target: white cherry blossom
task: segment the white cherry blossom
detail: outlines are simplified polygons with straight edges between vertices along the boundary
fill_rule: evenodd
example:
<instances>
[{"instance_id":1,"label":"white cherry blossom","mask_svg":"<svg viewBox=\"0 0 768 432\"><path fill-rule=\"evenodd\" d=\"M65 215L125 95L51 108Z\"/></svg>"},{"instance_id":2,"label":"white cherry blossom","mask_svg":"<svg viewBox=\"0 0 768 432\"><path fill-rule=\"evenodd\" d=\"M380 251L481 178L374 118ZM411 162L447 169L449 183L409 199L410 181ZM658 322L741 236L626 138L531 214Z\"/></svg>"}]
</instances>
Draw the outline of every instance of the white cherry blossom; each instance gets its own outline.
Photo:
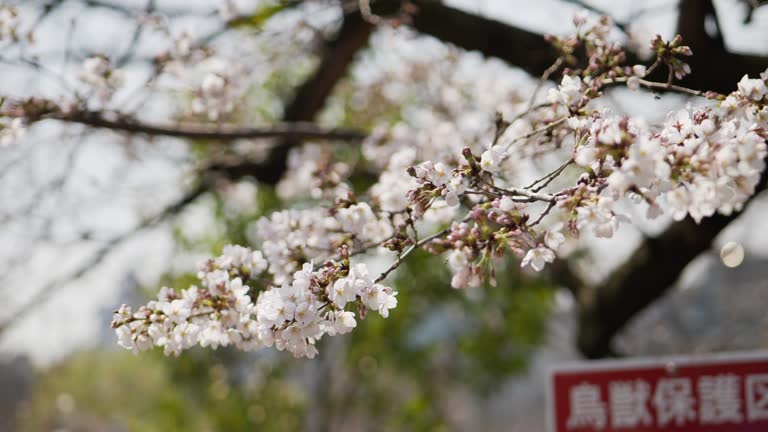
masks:
<instances>
[{"instance_id":1,"label":"white cherry blossom","mask_svg":"<svg viewBox=\"0 0 768 432\"><path fill-rule=\"evenodd\" d=\"M529 249L521 262L521 267L529 266L536 271L540 271L544 268L546 264L554 262L555 254L552 250L542 245L540 245L534 248Z\"/></svg>"}]
</instances>

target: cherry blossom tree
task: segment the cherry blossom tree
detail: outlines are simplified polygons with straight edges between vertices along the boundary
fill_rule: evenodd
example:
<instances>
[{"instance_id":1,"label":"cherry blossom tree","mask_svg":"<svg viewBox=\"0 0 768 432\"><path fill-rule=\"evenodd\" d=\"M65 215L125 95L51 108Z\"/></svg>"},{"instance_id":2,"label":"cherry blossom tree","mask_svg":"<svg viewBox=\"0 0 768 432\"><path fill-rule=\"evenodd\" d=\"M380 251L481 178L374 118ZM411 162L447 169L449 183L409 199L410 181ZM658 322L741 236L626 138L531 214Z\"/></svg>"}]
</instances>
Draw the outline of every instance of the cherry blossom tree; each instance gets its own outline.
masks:
<instances>
[{"instance_id":1,"label":"cherry blossom tree","mask_svg":"<svg viewBox=\"0 0 768 432\"><path fill-rule=\"evenodd\" d=\"M120 345L136 352L158 347L171 356L197 345L212 348L231 346L248 351L274 347L300 357L316 357L320 339L355 331L372 312L385 318L397 312L398 298L409 294L390 285L391 276L419 249L434 255L435 262L446 262L453 276L444 284L463 291L495 283L502 261L512 258L525 271L547 271L574 292L583 316L579 344L586 356L610 355L612 335L635 313L667 289L690 261L763 189L768 118L768 61L726 52L720 35L697 31L714 12L711 2L698 2L680 14L679 35L668 40L658 36L643 42L618 36L625 26L590 10L576 15L569 34L541 36L431 1L316 1L259 4L252 14L224 1L216 13L225 30L195 37L174 25L175 16L154 10L153 2L136 16L136 33L153 32L164 44L147 55L152 67L138 85L127 83L126 64L136 53L91 53L82 58L77 73L57 74L26 53L36 42L35 18L27 18L23 7L5 4L0 11L0 42L15 59L55 78L64 90L57 97L9 94L2 99L0 142L9 147L39 125L52 121L140 136L169 136L231 145L196 165L194 185L180 200L139 226L143 228L174 214L211 189L248 176L277 187L278 194L295 205L264 216L251 227L247 244L229 245L199 266L195 285L161 288L156 299L142 306L121 305L111 321ZM374 37L398 39L403 26L509 62L537 76L524 91L499 62L479 57L456 57L452 50L438 59L445 68L432 67L436 59L415 57L399 70L357 71L359 78L342 96L332 95L357 54ZM567 264L573 251L614 236L621 225L637 223L636 208L649 220L665 215L678 222L640 248L638 256L598 286L591 286ZM259 99L265 82L292 62L297 45L324 41L325 55L305 67L315 69L283 108L266 106L261 114L248 115L248 100ZM668 113L661 124L615 110L606 101L617 88L638 93L680 94L691 99ZM348 104L375 107L380 99L392 106L418 92L435 99L435 109L408 109L388 113L393 120L359 125L330 108L318 115L329 99L348 96ZM257 27L258 49L228 48L214 42L232 32L235 40ZM148 116L150 101L136 97L136 89L149 90L154 104L172 108L172 116ZM236 140L270 140L258 156L237 149ZM529 41L534 51L504 44L503 40ZM652 276L648 271L671 254L675 256ZM381 271L373 271L372 258L388 261ZM475 32L459 32L457 23L471 24ZM352 181L362 172L368 183L362 186ZM655 286L638 294L638 283ZM711 66L726 61L720 74ZM655 254L671 243L675 248ZM255 68L267 62L269 71Z\"/></svg>"}]
</instances>

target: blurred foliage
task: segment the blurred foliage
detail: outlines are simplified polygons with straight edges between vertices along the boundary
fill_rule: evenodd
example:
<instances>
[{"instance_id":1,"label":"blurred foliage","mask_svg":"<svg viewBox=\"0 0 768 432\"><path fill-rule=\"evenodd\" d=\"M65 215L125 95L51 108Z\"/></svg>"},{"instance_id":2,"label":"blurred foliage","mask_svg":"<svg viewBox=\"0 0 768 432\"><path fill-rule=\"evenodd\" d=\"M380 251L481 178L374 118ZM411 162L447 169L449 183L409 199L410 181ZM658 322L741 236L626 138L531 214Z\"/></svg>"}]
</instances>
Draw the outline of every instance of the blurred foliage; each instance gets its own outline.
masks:
<instances>
[{"instance_id":1,"label":"blurred foliage","mask_svg":"<svg viewBox=\"0 0 768 432\"><path fill-rule=\"evenodd\" d=\"M33 432L55 430L84 431L119 431L123 430L149 432L198 431L240 431L253 430L255 426L264 431L280 431L296 429L299 425L300 405L294 390L281 387L283 372L276 368L270 370L270 379L257 384L252 381L249 391L237 388L229 375L238 356L223 350L212 354L196 349L177 359L164 358L160 352L137 356L125 352L109 351L84 351L60 365L44 372L39 375L34 397L21 412L18 430Z\"/></svg>"},{"instance_id":2,"label":"blurred foliage","mask_svg":"<svg viewBox=\"0 0 768 432\"><path fill-rule=\"evenodd\" d=\"M252 30L261 30L269 19L278 13L293 5L295 2L290 2L285 1L271 4L268 3L263 5L250 14L237 17L229 21L228 25L233 28L236 28Z\"/></svg>"}]
</instances>

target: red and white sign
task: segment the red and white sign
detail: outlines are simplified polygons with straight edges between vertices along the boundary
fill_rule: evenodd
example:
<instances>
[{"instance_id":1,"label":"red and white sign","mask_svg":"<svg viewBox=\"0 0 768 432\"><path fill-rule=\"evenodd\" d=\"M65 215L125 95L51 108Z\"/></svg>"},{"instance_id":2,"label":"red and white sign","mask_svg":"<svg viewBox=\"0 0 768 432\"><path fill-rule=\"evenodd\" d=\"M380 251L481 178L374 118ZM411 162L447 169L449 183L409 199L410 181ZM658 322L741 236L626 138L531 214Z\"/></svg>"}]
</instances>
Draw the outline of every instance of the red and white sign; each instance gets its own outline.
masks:
<instances>
[{"instance_id":1,"label":"red and white sign","mask_svg":"<svg viewBox=\"0 0 768 432\"><path fill-rule=\"evenodd\" d=\"M768 432L768 352L660 359L591 362L557 368L551 374L549 385L549 431L554 432L654 432L668 431L685 432Z\"/></svg>"}]
</instances>

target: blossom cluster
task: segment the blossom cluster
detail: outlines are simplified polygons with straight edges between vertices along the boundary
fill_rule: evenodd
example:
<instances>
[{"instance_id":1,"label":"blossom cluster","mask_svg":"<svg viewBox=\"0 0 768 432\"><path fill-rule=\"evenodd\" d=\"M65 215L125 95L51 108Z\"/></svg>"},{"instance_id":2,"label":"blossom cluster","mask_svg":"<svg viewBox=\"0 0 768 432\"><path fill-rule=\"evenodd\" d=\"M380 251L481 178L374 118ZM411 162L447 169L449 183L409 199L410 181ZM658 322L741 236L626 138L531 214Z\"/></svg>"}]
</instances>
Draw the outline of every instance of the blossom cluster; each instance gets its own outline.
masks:
<instances>
[{"instance_id":1,"label":"blossom cluster","mask_svg":"<svg viewBox=\"0 0 768 432\"><path fill-rule=\"evenodd\" d=\"M0 122L0 147L5 147L21 138L26 132L26 127L23 120L20 118L15 118L8 121L4 121Z\"/></svg>"},{"instance_id":2,"label":"blossom cluster","mask_svg":"<svg viewBox=\"0 0 768 432\"><path fill-rule=\"evenodd\" d=\"M612 120L612 127L625 137L632 137L635 141L622 150L621 137L590 139L578 152L595 154L594 161L590 163L589 156L577 158L595 170L611 170L607 176L608 192L618 196L630 190L649 204L649 216L654 217L662 211L658 201L661 197L674 218L680 220L689 214L696 222L717 212L727 215L740 208L752 194L765 167L766 146L765 121L756 121L750 113L755 109L741 92L736 92L720 106L694 110L682 110L671 114L660 132L653 134L640 127L623 129L620 125L624 120ZM736 112L739 106L747 107L747 112ZM611 163L604 162L607 157L612 158ZM593 131L590 136L600 135Z\"/></svg>"},{"instance_id":3,"label":"blossom cluster","mask_svg":"<svg viewBox=\"0 0 768 432\"><path fill-rule=\"evenodd\" d=\"M495 283L493 261L508 252L522 258L521 263L523 267L528 266L538 271L555 260L555 252L565 241L562 224L557 224L546 230L538 230L534 228L535 223L528 223L528 216L523 212L524 206L509 196L504 196L475 206L464 220L453 223L445 239L435 240L427 247L432 253L448 253L447 262L453 273L451 284L454 288L476 287L489 277L491 283Z\"/></svg>"},{"instance_id":4,"label":"blossom cluster","mask_svg":"<svg viewBox=\"0 0 768 432\"><path fill-rule=\"evenodd\" d=\"M99 101L103 104L110 100L114 93L124 83L124 75L122 71L116 69L108 57L98 55L87 58L83 63L83 69L80 75L80 80L89 86L96 94Z\"/></svg>"},{"instance_id":5,"label":"blossom cluster","mask_svg":"<svg viewBox=\"0 0 768 432\"><path fill-rule=\"evenodd\" d=\"M566 238L559 230L538 230L536 226L553 208L560 215L552 214L568 225L570 237L589 229L596 237L612 237L622 222L630 222L627 217L617 212L616 203L624 197L647 204L649 218L668 211L677 220L689 215L697 222L717 212L726 215L740 209L753 193L765 167L766 143L765 120L758 115L766 108L751 102L748 94L736 91L718 106L673 113L660 131L653 131L624 117L602 110L591 111L588 116L569 116L564 124L574 135L575 148L571 162L583 170L576 185L552 194L535 192L536 188L522 189L498 187L495 182L496 165L487 161L509 155L493 148L485 152L478 169L470 152L467 165L449 171L445 166L422 163L411 172L426 184L411 191L412 206L423 210L441 195L449 204L456 204L454 184L467 184L478 189L474 193L487 197L485 201L474 205L470 213L473 224L466 222L454 224L450 234L437 251L450 250L448 261L454 273L452 285L458 287L477 285L484 279L482 267L489 266L492 258L505 248L523 257L521 264L539 270L554 260L557 248ZM537 219L529 216L535 209L531 203L547 203Z\"/></svg>"},{"instance_id":6,"label":"blossom cluster","mask_svg":"<svg viewBox=\"0 0 768 432\"><path fill-rule=\"evenodd\" d=\"M419 189L414 190L408 195L418 214L422 214L431 203L431 197L440 196L444 198L447 205L453 207L458 206L460 202L459 197L466 189L466 184L464 180L464 176L460 173L453 173L443 164L439 162L433 163L430 161L426 161L412 168L412 176L425 186Z\"/></svg>"},{"instance_id":7,"label":"blossom cluster","mask_svg":"<svg viewBox=\"0 0 768 432\"><path fill-rule=\"evenodd\" d=\"M291 352L294 356L312 358L318 353L316 344L323 336L349 333L356 325L356 312L346 310L346 306L355 305L360 318L364 318L367 310L374 310L385 318L397 303L395 290L372 281L365 264L359 263L350 268L348 254L339 261L329 260L317 270L308 262L288 280L281 285L273 285L266 272L269 265L260 252L239 246L226 246L221 256L207 261L202 265L198 274L201 286L192 286L180 292L170 288L162 288L157 299L135 310L125 304L115 313L112 323L120 345L135 352L146 350L156 346L162 347L166 355L179 355L182 351L197 345L214 348L230 346L249 351L271 346Z\"/></svg>"},{"instance_id":8,"label":"blossom cluster","mask_svg":"<svg viewBox=\"0 0 768 432\"><path fill-rule=\"evenodd\" d=\"M409 176L402 175L416 161L416 152L411 148L404 148L396 152L389 158L389 162L385 169L381 172L377 183L370 188L370 192L375 202L383 211L392 212L400 212L408 208L409 202L407 196L408 191L416 187L417 183Z\"/></svg>"},{"instance_id":9,"label":"blossom cluster","mask_svg":"<svg viewBox=\"0 0 768 432\"><path fill-rule=\"evenodd\" d=\"M765 166L767 131L766 101L768 70L759 78L744 77L731 95L708 94L716 103L671 113L661 128L653 128L640 119L630 118L592 104L609 85L622 82L633 88L652 84L645 80L648 70L642 66L622 67L606 56L617 56L611 44L602 39L606 32L583 33L592 47L590 67L564 75L559 85L551 89L543 109L557 117L542 125L541 116L524 116L502 125L497 136L479 156L469 147L462 149L463 160L451 166L438 162L426 161L412 167L409 172L420 184L407 194L415 216L419 216L441 199L451 207L462 202L471 208L467 219L453 225L446 239L433 242L431 249L436 253L448 252L448 263L454 274L452 285L458 287L477 285L488 278L493 282L493 260L508 250L522 257L521 264L537 270L554 261L558 247L568 238L577 238L582 232L589 231L597 237L612 237L622 224L631 220L619 212L617 204L625 199L647 205L649 218L668 212L676 221L689 216L697 222L716 213L727 215L739 210L754 192ZM525 188L511 187L504 161L520 157L519 146L521 142L531 147L541 137L571 150L570 159L559 168ZM675 75L682 76L689 70L675 55L690 55L689 49L681 44L679 38L667 43L658 38L651 45L660 52L658 63L664 62ZM578 178L574 184L552 193L541 192L570 165ZM545 217L555 222L549 230L537 226Z\"/></svg>"},{"instance_id":10,"label":"blossom cluster","mask_svg":"<svg viewBox=\"0 0 768 432\"><path fill-rule=\"evenodd\" d=\"M260 218L255 225L256 238L261 241L261 249L269 262L269 271L277 283L282 283L288 280L292 274L302 268L303 263L321 260L333 254L340 246L351 243L353 247L384 241L392 234L392 228L384 217L375 213L369 204L343 202L329 213L328 209L314 208L301 210L289 209L272 213L269 217Z\"/></svg>"},{"instance_id":11,"label":"blossom cluster","mask_svg":"<svg viewBox=\"0 0 768 432\"><path fill-rule=\"evenodd\" d=\"M693 54L679 37L667 41L657 36L649 45L656 58L650 66L627 64L623 48L611 38L611 21L578 16L574 36L548 38L561 56L544 78L528 97L502 64L471 54L458 56L451 48L386 50L363 57L353 73L349 106L366 106L392 123L376 126L357 154L342 162L334 143L310 143L290 149L287 172L277 187L283 199L311 198L317 205L274 212L251 225L248 238L259 250L227 245L220 256L203 263L198 274L199 284L182 290L163 288L156 299L136 309L122 305L112 320L120 345L138 352L159 346L170 356L195 346L209 347L232 346L248 351L273 346L299 357L315 357L322 336L349 333L371 309L386 318L397 303L397 291L380 283L418 247L444 257L452 273L451 286L461 288L495 282L495 267L502 257L515 256L521 266L539 272L569 250L565 245L587 235L607 239L632 220L619 209L631 203L642 206L650 219L665 214L677 220L689 217L697 222L716 213L728 215L743 208L759 184L768 154L768 71L759 77L744 76L731 94L707 93L672 85L691 71L684 58ZM255 97L270 73L258 74L195 40L188 31L173 31L161 18L147 16L171 41L155 58L155 74L180 80L190 96L188 110L213 123L227 118L245 98ZM610 110L601 97L620 84L634 90L680 91L703 101L669 114L660 125ZM47 117L62 119L83 100L59 104L50 101L6 103L0 116L0 145L19 137L29 124ZM123 74L108 57L98 55L85 59L79 78L104 106L123 84ZM350 263L350 258L371 250L394 252L390 268L374 278L364 262ZM17 24L16 10L0 7L0 39L14 38ZM352 186L351 177L359 167L376 178L366 191ZM668 83L649 81L665 67ZM419 234L435 228L435 221L447 227L425 237ZM270 119L283 108L279 105L263 116ZM385 29L372 37L396 37ZM409 105L411 99L425 100L425 106ZM389 107L402 105L402 111L384 112ZM547 167L543 175L532 161Z\"/></svg>"},{"instance_id":12,"label":"blossom cluster","mask_svg":"<svg viewBox=\"0 0 768 432\"><path fill-rule=\"evenodd\" d=\"M222 59L215 58L207 60L208 70L194 91L194 97L191 107L193 113L206 115L209 120L214 121L218 120L223 116L233 111L237 101L242 96L242 86L241 79L243 75L242 69L237 65Z\"/></svg>"},{"instance_id":13,"label":"blossom cluster","mask_svg":"<svg viewBox=\"0 0 768 432\"><path fill-rule=\"evenodd\" d=\"M158 53L153 58L156 67L154 80L163 75L167 75L177 81L186 83L185 90L191 91L192 97L189 110L195 114L204 115L208 120L217 121L234 110L238 101L243 95L245 89L243 79L245 71L240 63L232 61L219 54L209 46L196 42L189 31L173 32L164 18L153 15L141 17L142 24L147 24L167 37L170 42L168 48ZM124 85L125 73L116 67L112 60L104 55L95 55L84 59L79 79L94 91L102 106L109 101L118 89Z\"/></svg>"},{"instance_id":14,"label":"blossom cluster","mask_svg":"<svg viewBox=\"0 0 768 432\"><path fill-rule=\"evenodd\" d=\"M349 185L345 182L351 172L349 164L333 159L333 146L329 144L308 143L300 147L294 149L289 153L288 166L286 173L277 186L278 195L285 199L293 199L305 197L310 197L314 199L332 199L345 196L349 191Z\"/></svg>"}]
</instances>

